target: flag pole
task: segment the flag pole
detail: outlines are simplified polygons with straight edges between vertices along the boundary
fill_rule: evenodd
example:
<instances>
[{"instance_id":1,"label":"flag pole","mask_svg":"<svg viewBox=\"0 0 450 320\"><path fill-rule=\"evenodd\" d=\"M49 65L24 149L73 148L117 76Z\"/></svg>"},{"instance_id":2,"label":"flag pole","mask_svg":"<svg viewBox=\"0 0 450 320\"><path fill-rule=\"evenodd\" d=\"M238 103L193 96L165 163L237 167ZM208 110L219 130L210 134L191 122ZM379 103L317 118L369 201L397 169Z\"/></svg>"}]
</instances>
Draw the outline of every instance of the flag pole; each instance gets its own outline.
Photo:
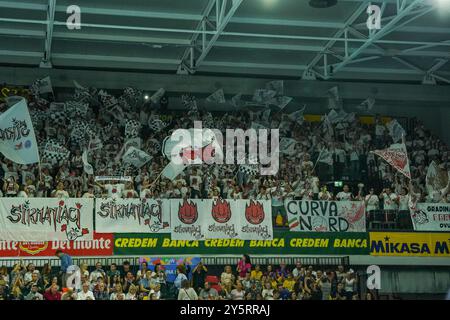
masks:
<instances>
[{"instance_id":1,"label":"flag pole","mask_svg":"<svg viewBox=\"0 0 450 320\"><path fill-rule=\"evenodd\" d=\"M314 172L315 169L318 163L325 148L326 147L322 147L322 148L317 159L315 164L312 170Z\"/></svg>"}]
</instances>

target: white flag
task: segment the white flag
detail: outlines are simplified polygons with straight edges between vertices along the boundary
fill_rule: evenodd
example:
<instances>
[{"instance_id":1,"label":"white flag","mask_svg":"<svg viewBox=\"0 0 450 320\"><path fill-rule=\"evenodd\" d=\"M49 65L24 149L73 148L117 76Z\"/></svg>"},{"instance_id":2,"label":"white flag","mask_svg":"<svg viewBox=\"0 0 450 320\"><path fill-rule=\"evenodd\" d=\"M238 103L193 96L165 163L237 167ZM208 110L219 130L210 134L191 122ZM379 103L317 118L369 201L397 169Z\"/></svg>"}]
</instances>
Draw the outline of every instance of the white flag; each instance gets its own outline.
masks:
<instances>
[{"instance_id":1,"label":"white flag","mask_svg":"<svg viewBox=\"0 0 450 320\"><path fill-rule=\"evenodd\" d=\"M36 81L37 90L38 90L40 94L53 93L53 90L51 80L49 76L48 76L44 78Z\"/></svg>"},{"instance_id":2,"label":"white flag","mask_svg":"<svg viewBox=\"0 0 450 320\"><path fill-rule=\"evenodd\" d=\"M252 122L251 125L251 129L259 130L260 129L267 129L266 127L258 123L254 122Z\"/></svg>"},{"instance_id":3,"label":"white flag","mask_svg":"<svg viewBox=\"0 0 450 320\"><path fill-rule=\"evenodd\" d=\"M238 108L244 105L244 102L242 100L242 94L240 93L236 94L238 95L233 96L231 100L231 104L236 108Z\"/></svg>"},{"instance_id":4,"label":"white flag","mask_svg":"<svg viewBox=\"0 0 450 320\"><path fill-rule=\"evenodd\" d=\"M127 163L132 165L136 167L136 168L140 168L152 159L152 157L143 151L134 147L130 147L126 153L124 155L122 159L124 163Z\"/></svg>"},{"instance_id":5,"label":"white flag","mask_svg":"<svg viewBox=\"0 0 450 320\"><path fill-rule=\"evenodd\" d=\"M222 104L226 102L223 89L219 89L208 97L206 99L207 102L211 102L218 103Z\"/></svg>"},{"instance_id":6,"label":"white flag","mask_svg":"<svg viewBox=\"0 0 450 320\"><path fill-rule=\"evenodd\" d=\"M275 97L269 100L269 104L272 104L276 106L280 109L284 109L293 99L292 97L282 96L278 97Z\"/></svg>"},{"instance_id":7,"label":"white flag","mask_svg":"<svg viewBox=\"0 0 450 320\"><path fill-rule=\"evenodd\" d=\"M318 162L320 162L328 164L330 166L334 165L333 164L333 153L327 150L323 150L320 154L319 157Z\"/></svg>"},{"instance_id":8,"label":"white flag","mask_svg":"<svg viewBox=\"0 0 450 320\"><path fill-rule=\"evenodd\" d=\"M254 94L253 99L253 101L259 103L264 104L268 104L271 99L275 97L277 93L273 90L257 89Z\"/></svg>"},{"instance_id":9,"label":"white flag","mask_svg":"<svg viewBox=\"0 0 450 320\"><path fill-rule=\"evenodd\" d=\"M288 115L288 118L293 121L297 122L298 124L302 124L304 120L304 112L306 108L306 105L304 105L302 109L294 112Z\"/></svg>"},{"instance_id":10,"label":"white flag","mask_svg":"<svg viewBox=\"0 0 450 320\"><path fill-rule=\"evenodd\" d=\"M162 153L172 161L165 167L165 168L161 174L169 179L173 180L189 165L207 163L213 164L215 159L220 163L223 159L223 153L222 146L219 144L213 131L209 129L190 129L186 131L190 137L184 137L182 140L174 139L170 136L163 141Z\"/></svg>"},{"instance_id":11,"label":"white flag","mask_svg":"<svg viewBox=\"0 0 450 320\"><path fill-rule=\"evenodd\" d=\"M157 104L164 95L165 94L165 90L164 88L160 88L156 93L151 96L150 100L155 104Z\"/></svg>"},{"instance_id":12,"label":"white flag","mask_svg":"<svg viewBox=\"0 0 450 320\"><path fill-rule=\"evenodd\" d=\"M394 143L395 143L401 140L403 135L404 137L406 134L406 132L396 119L395 119L391 121L385 126L388 128L390 136L393 138Z\"/></svg>"},{"instance_id":13,"label":"white flag","mask_svg":"<svg viewBox=\"0 0 450 320\"><path fill-rule=\"evenodd\" d=\"M372 110L375 104L375 99L370 97L369 97L360 104L357 108L358 109L362 111L368 112Z\"/></svg>"},{"instance_id":14,"label":"white flag","mask_svg":"<svg viewBox=\"0 0 450 320\"><path fill-rule=\"evenodd\" d=\"M296 143L297 143L295 139L289 138L282 138L280 141L279 147L280 149L280 153L284 154L291 155L295 154L295 149Z\"/></svg>"},{"instance_id":15,"label":"white flag","mask_svg":"<svg viewBox=\"0 0 450 320\"><path fill-rule=\"evenodd\" d=\"M283 95L284 93L284 82L281 80L274 80L276 81L272 81L266 84L266 89L269 90L275 91L277 95Z\"/></svg>"},{"instance_id":16,"label":"white flag","mask_svg":"<svg viewBox=\"0 0 450 320\"><path fill-rule=\"evenodd\" d=\"M328 108L331 109L340 109L342 105L341 103L342 103L339 93L338 87L336 86L328 90L328 97L329 103Z\"/></svg>"},{"instance_id":17,"label":"white flag","mask_svg":"<svg viewBox=\"0 0 450 320\"><path fill-rule=\"evenodd\" d=\"M163 170L161 175L172 181L176 179L176 177L182 173L187 166L186 164L176 164L172 162L170 162Z\"/></svg>"},{"instance_id":18,"label":"white flag","mask_svg":"<svg viewBox=\"0 0 450 320\"><path fill-rule=\"evenodd\" d=\"M21 100L16 104L0 115L0 152L7 158L19 164L30 164L39 162L39 153L34 130L28 108L25 100Z\"/></svg>"},{"instance_id":19,"label":"white flag","mask_svg":"<svg viewBox=\"0 0 450 320\"><path fill-rule=\"evenodd\" d=\"M84 167L84 170L87 174L92 175L94 174L94 172L93 168L91 164L89 164L88 159L88 152L85 150L82 155L82 159Z\"/></svg>"}]
</instances>

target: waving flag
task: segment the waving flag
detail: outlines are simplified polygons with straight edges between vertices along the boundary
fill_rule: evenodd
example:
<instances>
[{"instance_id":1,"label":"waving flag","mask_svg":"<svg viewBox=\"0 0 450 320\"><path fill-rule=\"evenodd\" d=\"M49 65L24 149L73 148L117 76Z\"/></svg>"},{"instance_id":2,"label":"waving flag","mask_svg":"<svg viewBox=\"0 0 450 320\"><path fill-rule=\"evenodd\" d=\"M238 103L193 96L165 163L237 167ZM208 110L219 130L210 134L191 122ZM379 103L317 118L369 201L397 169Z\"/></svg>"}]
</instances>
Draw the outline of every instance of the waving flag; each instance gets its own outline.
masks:
<instances>
[{"instance_id":1,"label":"waving flag","mask_svg":"<svg viewBox=\"0 0 450 320\"><path fill-rule=\"evenodd\" d=\"M204 162L212 163L212 159L223 159L223 153L222 148L217 141L214 133L209 129L191 129L187 130L189 137L184 137L180 140L174 139L171 136L166 138L163 143L162 152L171 162L166 166L161 175L173 181L187 166L195 164L201 164ZM177 161L174 161L175 156L177 156Z\"/></svg>"},{"instance_id":2,"label":"waving flag","mask_svg":"<svg viewBox=\"0 0 450 320\"><path fill-rule=\"evenodd\" d=\"M304 117L304 112L306 108L306 105L304 105L302 109L294 112L290 114L288 114L288 118L293 121L296 122L301 125L302 123L303 125Z\"/></svg>"},{"instance_id":3,"label":"waving flag","mask_svg":"<svg viewBox=\"0 0 450 320\"><path fill-rule=\"evenodd\" d=\"M0 152L7 158L19 164L30 164L39 162L39 156L38 147L33 126L26 102L23 99L0 115Z\"/></svg>"},{"instance_id":4,"label":"waving flag","mask_svg":"<svg viewBox=\"0 0 450 320\"><path fill-rule=\"evenodd\" d=\"M382 150L376 150L372 152L379 156L387 162L398 171L403 174L411 180L409 161L405 143L399 144L392 144L389 148Z\"/></svg>"},{"instance_id":5,"label":"waving flag","mask_svg":"<svg viewBox=\"0 0 450 320\"><path fill-rule=\"evenodd\" d=\"M130 164L136 167L136 168L140 168L152 159L152 157L143 151L134 147L130 147L126 153L124 154L122 159L124 163Z\"/></svg>"},{"instance_id":6,"label":"waving flag","mask_svg":"<svg viewBox=\"0 0 450 320\"><path fill-rule=\"evenodd\" d=\"M94 174L94 170L92 165L88 163L88 154L87 150L85 150L82 155L82 159L84 168L84 170L87 174L92 175Z\"/></svg>"},{"instance_id":7,"label":"waving flag","mask_svg":"<svg viewBox=\"0 0 450 320\"><path fill-rule=\"evenodd\" d=\"M206 99L207 102L212 102L222 104L226 102L225 98L224 91L223 89L220 89L216 91L208 97Z\"/></svg>"},{"instance_id":8,"label":"waving flag","mask_svg":"<svg viewBox=\"0 0 450 320\"><path fill-rule=\"evenodd\" d=\"M386 126L388 128L390 136L394 139L393 140L395 143L402 139L402 136L405 136L406 134L405 130L403 128L398 122L395 118L394 120L390 121Z\"/></svg>"}]
</instances>

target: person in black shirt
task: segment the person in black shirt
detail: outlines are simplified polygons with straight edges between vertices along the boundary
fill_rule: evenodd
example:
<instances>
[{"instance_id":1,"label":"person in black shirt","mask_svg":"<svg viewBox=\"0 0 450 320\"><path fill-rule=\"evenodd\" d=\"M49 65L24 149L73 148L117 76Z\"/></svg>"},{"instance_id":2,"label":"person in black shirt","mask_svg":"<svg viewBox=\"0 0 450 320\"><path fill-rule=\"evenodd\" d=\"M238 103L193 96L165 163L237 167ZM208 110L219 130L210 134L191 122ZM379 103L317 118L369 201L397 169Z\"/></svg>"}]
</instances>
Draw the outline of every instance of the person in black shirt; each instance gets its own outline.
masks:
<instances>
[{"instance_id":1,"label":"person in black shirt","mask_svg":"<svg viewBox=\"0 0 450 320\"><path fill-rule=\"evenodd\" d=\"M197 265L192 272L192 286L196 291L200 292L204 287L206 277L207 273L208 269L207 271L206 265L205 267L201 261Z\"/></svg>"}]
</instances>

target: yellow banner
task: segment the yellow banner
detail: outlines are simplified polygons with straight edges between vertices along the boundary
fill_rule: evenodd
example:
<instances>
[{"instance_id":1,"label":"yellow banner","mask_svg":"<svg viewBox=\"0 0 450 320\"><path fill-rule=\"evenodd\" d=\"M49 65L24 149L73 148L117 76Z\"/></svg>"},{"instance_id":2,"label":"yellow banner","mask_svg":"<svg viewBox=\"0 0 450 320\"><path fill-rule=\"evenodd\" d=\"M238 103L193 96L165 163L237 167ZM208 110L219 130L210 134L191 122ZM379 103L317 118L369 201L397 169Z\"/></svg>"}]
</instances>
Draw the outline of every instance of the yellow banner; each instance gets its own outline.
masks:
<instances>
[{"instance_id":1,"label":"yellow banner","mask_svg":"<svg viewBox=\"0 0 450 320\"><path fill-rule=\"evenodd\" d=\"M412 232L408 233L396 232L370 232L371 255L378 256L411 256L434 257L450 257L450 233L426 233Z\"/></svg>"}]
</instances>

